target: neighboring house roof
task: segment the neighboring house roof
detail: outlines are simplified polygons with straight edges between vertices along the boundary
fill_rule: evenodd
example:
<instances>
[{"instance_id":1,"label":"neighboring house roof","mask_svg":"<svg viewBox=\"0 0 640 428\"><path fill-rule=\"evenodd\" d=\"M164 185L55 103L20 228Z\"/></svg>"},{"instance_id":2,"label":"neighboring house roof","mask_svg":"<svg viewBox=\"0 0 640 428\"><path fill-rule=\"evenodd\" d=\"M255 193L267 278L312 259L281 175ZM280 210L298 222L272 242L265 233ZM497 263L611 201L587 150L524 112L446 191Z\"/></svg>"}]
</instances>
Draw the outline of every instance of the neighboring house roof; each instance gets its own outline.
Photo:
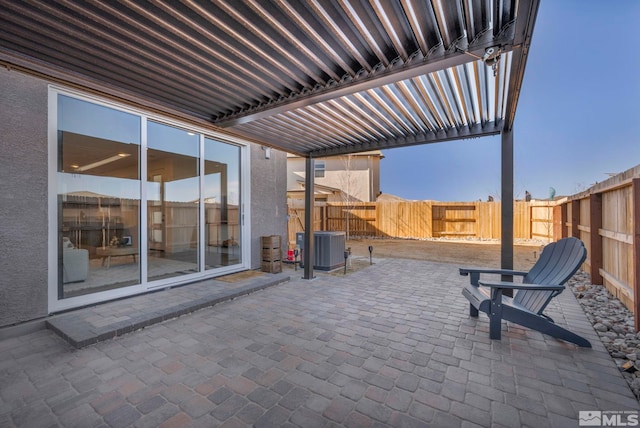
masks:
<instances>
[{"instance_id":1,"label":"neighboring house roof","mask_svg":"<svg viewBox=\"0 0 640 428\"><path fill-rule=\"evenodd\" d=\"M314 183L314 193L334 194L338 194L342 192L342 190L334 187L317 184ZM305 190L305 182L301 180L296 180L300 187L299 189L288 189L287 192L290 193L300 193L304 194Z\"/></svg>"},{"instance_id":2,"label":"neighboring house roof","mask_svg":"<svg viewBox=\"0 0 640 428\"><path fill-rule=\"evenodd\" d=\"M351 155L356 156L379 156L381 159L385 157L381 150L374 150L373 151L369 151L356 153L351 154ZM287 153L287 158L302 158L302 157L295 154L289 153Z\"/></svg>"},{"instance_id":3,"label":"neighboring house roof","mask_svg":"<svg viewBox=\"0 0 640 428\"><path fill-rule=\"evenodd\" d=\"M377 196L376 201L379 202L403 202L410 201L406 199L395 195L385 193L381 193L381 194Z\"/></svg>"}]
</instances>

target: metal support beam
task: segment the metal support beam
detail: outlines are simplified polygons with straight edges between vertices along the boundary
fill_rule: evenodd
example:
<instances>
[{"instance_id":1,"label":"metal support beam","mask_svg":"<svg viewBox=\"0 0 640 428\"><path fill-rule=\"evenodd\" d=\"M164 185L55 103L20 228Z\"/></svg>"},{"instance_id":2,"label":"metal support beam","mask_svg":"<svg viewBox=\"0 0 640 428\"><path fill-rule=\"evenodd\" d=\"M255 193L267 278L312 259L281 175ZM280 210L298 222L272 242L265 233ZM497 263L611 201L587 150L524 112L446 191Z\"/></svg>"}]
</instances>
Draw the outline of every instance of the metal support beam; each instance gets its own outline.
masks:
<instances>
[{"instance_id":1,"label":"metal support beam","mask_svg":"<svg viewBox=\"0 0 640 428\"><path fill-rule=\"evenodd\" d=\"M517 104L521 90L532 36L539 8L540 0L527 0L519 2L517 15L514 45L512 56L507 102L504 117L506 128L510 129L514 123Z\"/></svg>"},{"instance_id":2,"label":"metal support beam","mask_svg":"<svg viewBox=\"0 0 640 428\"><path fill-rule=\"evenodd\" d=\"M514 221L514 162L513 139L513 128L509 129L503 129L501 136L501 161L502 165L501 170L501 269L513 269L513 251L514 235L513 231ZM513 278L503 278L503 280L509 281Z\"/></svg>"},{"instance_id":3,"label":"metal support beam","mask_svg":"<svg viewBox=\"0 0 640 428\"><path fill-rule=\"evenodd\" d=\"M305 227L303 257L304 271L303 279L313 279L314 247L314 232L313 228L314 206L314 159L310 156L306 158L305 167L305 216L304 223Z\"/></svg>"},{"instance_id":4,"label":"metal support beam","mask_svg":"<svg viewBox=\"0 0 640 428\"><path fill-rule=\"evenodd\" d=\"M504 122L499 119L495 121L482 124L475 124L465 127L444 129L436 132L427 132L398 137L381 139L364 143L354 144L343 146L338 146L328 149L315 149L309 153L314 157L324 157L370 151L412 146L471 138L475 138L500 134L503 128Z\"/></svg>"},{"instance_id":5,"label":"metal support beam","mask_svg":"<svg viewBox=\"0 0 640 428\"><path fill-rule=\"evenodd\" d=\"M297 93L276 102L266 102L259 106L248 107L245 111L232 113L213 121L215 125L224 128L232 127L296 109L365 91L400 81L465 64L485 54L485 49L494 46L500 46L505 53L522 47L513 45L513 37L504 37L490 38L476 43L464 51L443 52L432 55L427 59L421 54L407 62L403 61L391 64L381 71L372 71L339 83L333 83L310 90L305 94ZM523 4L529 2L523 0Z\"/></svg>"}]
</instances>

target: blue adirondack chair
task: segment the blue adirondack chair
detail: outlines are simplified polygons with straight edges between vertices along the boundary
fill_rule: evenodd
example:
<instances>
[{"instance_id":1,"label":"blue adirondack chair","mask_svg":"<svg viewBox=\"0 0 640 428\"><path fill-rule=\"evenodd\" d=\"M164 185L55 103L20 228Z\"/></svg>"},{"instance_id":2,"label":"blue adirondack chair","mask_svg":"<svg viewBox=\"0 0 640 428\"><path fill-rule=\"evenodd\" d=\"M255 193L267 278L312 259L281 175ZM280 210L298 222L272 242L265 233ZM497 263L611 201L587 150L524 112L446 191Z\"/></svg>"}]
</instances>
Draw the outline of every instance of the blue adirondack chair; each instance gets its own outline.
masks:
<instances>
[{"instance_id":1,"label":"blue adirondack chair","mask_svg":"<svg viewBox=\"0 0 640 428\"><path fill-rule=\"evenodd\" d=\"M540 257L529 272L511 270L495 269L460 268L460 275L470 276L470 283L461 292L470 301L470 316L477 317L480 311L486 313L490 320L490 338L499 340L501 336L501 323L503 319L560 339L585 347L592 347L589 341L555 324L552 319L543 313L550 301L564 290L564 285L580 267L586 258L586 250L583 243L578 239L572 237L559 240L544 247ZM489 282L480 280L480 274L493 274L523 277L522 282ZM503 295L503 290L514 290L515 294L511 297Z\"/></svg>"}]
</instances>

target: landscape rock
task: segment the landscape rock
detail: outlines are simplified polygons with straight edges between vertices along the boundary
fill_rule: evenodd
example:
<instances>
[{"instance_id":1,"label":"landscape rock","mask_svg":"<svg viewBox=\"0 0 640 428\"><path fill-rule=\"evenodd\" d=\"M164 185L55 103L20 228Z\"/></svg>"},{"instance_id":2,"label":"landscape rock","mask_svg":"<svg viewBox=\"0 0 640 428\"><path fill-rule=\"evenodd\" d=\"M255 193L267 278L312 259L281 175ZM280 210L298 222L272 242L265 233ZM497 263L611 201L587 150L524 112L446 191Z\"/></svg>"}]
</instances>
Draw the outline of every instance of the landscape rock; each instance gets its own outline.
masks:
<instances>
[{"instance_id":1,"label":"landscape rock","mask_svg":"<svg viewBox=\"0 0 640 428\"><path fill-rule=\"evenodd\" d=\"M569 280L568 284L574 295L582 307L588 320L592 323L594 329L598 334L603 344L608 351L616 365L621 371L635 397L640 401L640 367L636 366L640 352L640 332L635 333L635 323L633 313L629 310L603 286L591 284L590 276L584 272L580 271Z\"/></svg>"},{"instance_id":2,"label":"landscape rock","mask_svg":"<svg viewBox=\"0 0 640 428\"><path fill-rule=\"evenodd\" d=\"M600 332L604 332L608 331L608 327L603 323L597 323L593 326L595 330Z\"/></svg>"}]
</instances>

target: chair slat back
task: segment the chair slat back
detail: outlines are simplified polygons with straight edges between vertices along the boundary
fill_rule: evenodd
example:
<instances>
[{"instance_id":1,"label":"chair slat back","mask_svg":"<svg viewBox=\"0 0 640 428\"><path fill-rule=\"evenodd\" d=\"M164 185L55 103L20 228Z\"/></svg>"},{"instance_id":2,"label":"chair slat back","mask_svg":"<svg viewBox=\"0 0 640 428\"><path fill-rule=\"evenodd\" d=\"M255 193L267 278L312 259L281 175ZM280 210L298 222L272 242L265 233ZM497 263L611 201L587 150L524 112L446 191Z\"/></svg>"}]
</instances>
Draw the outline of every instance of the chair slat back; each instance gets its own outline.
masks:
<instances>
[{"instance_id":1,"label":"chair slat back","mask_svg":"<svg viewBox=\"0 0 640 428\"><path fill-rule=\"evenodd\" d=\"M521 290L516 293L514 300L518 303L534 313L541 314L553 297L558 294L557 292L540 290L534 291Z\"/></svg>"},{"instance_id":2,"label":"chair slat back","mask_svg":"<svg viewBox=\"0 0 640 428\"><path fill-rule=\"evenodd\" d=\"M543 250L539 259L524 278L522 282L548 285L564 285L578 270L586 258L586 250L582 241L572 236L547 245ZM519 290L514 297L514 301L535 313L541 314L551 299L559 293L553 291Z\"/></svg>"}]
</instances>

